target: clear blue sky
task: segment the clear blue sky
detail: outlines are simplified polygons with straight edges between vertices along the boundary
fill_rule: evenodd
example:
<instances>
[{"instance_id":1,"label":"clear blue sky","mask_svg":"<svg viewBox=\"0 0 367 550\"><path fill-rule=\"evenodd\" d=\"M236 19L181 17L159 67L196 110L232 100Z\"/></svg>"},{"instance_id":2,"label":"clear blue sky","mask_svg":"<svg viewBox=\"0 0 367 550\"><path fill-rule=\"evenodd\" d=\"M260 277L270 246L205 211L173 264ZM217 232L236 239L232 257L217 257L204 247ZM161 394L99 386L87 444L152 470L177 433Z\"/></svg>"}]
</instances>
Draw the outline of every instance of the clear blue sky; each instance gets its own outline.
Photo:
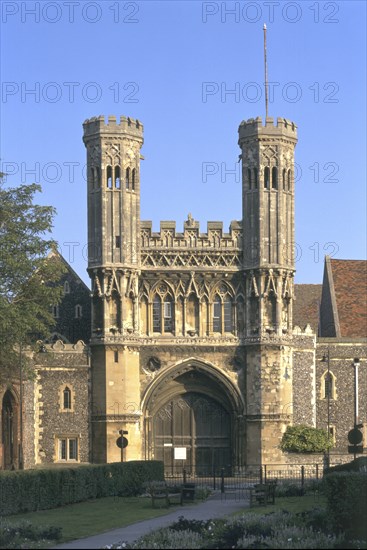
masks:
<instances>
[{"instance_id":1,"label":"clear blue sky","mask_svg":"<svg viewBox=\"0 0 367 550\"><path fill-rule=\"evenodd\" d=\"M82 122L89 117L102 114L125 115L140 119L145 125L145 143L143 148L141 213L143 220L152 219L154 229L159 230L159 220L176 220L179 232L190 211L205 232L207 220L222 220L227 231L231 219L241 219L241 185L238 177L224 171L234 169L238 158L237 131L241 120L264 115L263 82L263 22L268 26L269 80L275 84L269 115L289 118L298 125L297 163L300 168L296 189L297 282L320 283L322 279L323 257L327 253L337 258L363 259L366 251L366 74L366 3L362 1L332 2L238 2L72 1L13 2L2 0L2 40L1 155L2 169L12 174L6 182L10 185L40 181L44 190L38 201L57 207L54 235L65 257L86 282L86 207L85 150L82 140ZM204 162L218 167L217 173L203 177Z\"/></svg>"}]
</instances>

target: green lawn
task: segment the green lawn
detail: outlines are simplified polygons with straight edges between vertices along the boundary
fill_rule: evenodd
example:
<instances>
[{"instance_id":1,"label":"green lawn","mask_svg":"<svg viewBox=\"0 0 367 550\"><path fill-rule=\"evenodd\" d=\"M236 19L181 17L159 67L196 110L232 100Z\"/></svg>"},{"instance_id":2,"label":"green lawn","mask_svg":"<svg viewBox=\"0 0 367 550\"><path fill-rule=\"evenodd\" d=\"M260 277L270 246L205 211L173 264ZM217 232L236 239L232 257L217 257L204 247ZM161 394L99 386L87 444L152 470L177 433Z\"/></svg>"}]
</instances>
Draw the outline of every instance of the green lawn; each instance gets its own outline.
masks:
<instances>
[{"instance_id":1,"label":"green lawn","mask_svg":"<svg viewBox=\"0 0 367 550\"><path fill-rule=\"evenodd\" d=\"M26 520L37 526L49 525L62 527L62 542L90 536L116 528L123 527L136 522L164 515L177 508L173 506L167 509L163 507L152 509L151 498L133 497L107 497L54 509L7 516L6 520L17 523L21 520Z\"/></svg>"},{"instance_id":2,"label":"green lawn","mask_svg":"<svg viewBox=\"0 0 367 550\"><path fill-rule=\"evenodd\" d=\"M25 519L35 526L44 526L49 525L62 527L62 538L60 542L64 542L94 535L116 528L123 527L136 522L164 515L177 508L172 506L168 509L163 507L152 509L151 498L133 497L109 497L84 502L54 509L15 515L6 517L10 522L18 522ZM276 498L275 505L250 507L246 506L243 510L233 515L247 513L267 514L275 511L284 510L291 512L301 512L325 505L324 497L318 495L312 496ZM41 547L54 546L54 543L45 544Z\"/></svg>"}]
</instances>

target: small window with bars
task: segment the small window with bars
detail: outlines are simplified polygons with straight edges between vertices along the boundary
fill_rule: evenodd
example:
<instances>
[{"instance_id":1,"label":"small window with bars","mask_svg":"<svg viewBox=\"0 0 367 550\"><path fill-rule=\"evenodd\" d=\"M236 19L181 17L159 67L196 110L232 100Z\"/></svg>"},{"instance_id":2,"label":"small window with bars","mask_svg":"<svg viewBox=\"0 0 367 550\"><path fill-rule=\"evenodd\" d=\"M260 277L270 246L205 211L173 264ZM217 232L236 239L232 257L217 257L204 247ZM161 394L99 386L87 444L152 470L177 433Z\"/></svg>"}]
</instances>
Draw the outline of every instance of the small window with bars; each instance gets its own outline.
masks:
<instances>
[{"instance_id":1,"label":"small window with bars","mask_svg":"<svg viewBox=\"0 0 367 550\"><path fill-rule=\"evenodd\" d=\"M173 332L173 317L172 313L173 309L173 306L171 301L165 301L163 305L164 305L164 331L167 332Z\"/></svg>"},{"instance_id":2,"label":"small window with bars","mask_svg":"<svg viewBox=\"0 0 367 550\"><path fill-rule=\"evenodd\" d=\"M161 332L161 301L160 299L157 295L154 299L153 304L153 332Z\"/></svg>"},{"instance_id":3,"label":"small window with bars","mask_svg":"<svg viewBox=\"0 0 367 550\"><path fill-rule=\"evenodd\" d=\"M82 318L82 306L79 304L78 303L75 307L75 318L78 319Z\"/></svg>"},{"instance_id":4,"label":"small window with bars","mask_svg":"<svg viewBox=\"0 0 367 550\"><path fill-rule=\"evenodd\" d=\"M59 306L57 305L53 305L52 308L52 314L55 319L58 319L59 317Z\"/></svg>"},{"instance_id":5,"label":"small window with bars","mask_svg":"<svg viewBox=\"0 0 367 550\"><path fill-rule=\"evenodd\" d=\"M59 461L78 461L78 437L62 437L58 439L58 457Z\"/></svg>"},{"instance_id":6,"label":"small window with bars","mask_svg":"<svg viewBox=\"0 0 367 550\"><path fill-rule=\"evenodd\" d=\"M232 303L231 298L227 297L224 302L224 331L227 332L232 332L233 330L233 320L232 307Z\"/></svg>"},{"instance_id":7,"label":"small window with bars","mask_svg":"<svg viewBox=\"0 0 367 550\"><path fill-rule=\"evenodd\" d=\"M222 328L221 327L222 312L221 311L221 302L218 297L214 302L213 307L213 331L216 332L221 332Z\"/></svg>"}]
</instances>

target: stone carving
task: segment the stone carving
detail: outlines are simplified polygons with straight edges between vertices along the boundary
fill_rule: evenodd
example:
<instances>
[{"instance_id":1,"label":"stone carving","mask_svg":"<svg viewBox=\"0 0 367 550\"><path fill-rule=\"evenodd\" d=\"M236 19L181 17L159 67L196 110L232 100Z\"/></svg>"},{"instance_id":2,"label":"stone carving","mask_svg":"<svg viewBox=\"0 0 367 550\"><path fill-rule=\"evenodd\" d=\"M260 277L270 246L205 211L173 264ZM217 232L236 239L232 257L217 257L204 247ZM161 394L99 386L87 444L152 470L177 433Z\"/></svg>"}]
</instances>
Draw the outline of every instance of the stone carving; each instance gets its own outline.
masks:
<instances>
[{"instance_id":1,"label":"stone carving","mask_svg":"<svg viewBox=\"0 0 367 550\"><path fill-rule=\"evenodd\" d=\"M161 362L159 358L155 356L152 356L148 359L147 364L147 369L152 372L154 372L160 369L161 366Z\"/></svg>"}]
</instances>

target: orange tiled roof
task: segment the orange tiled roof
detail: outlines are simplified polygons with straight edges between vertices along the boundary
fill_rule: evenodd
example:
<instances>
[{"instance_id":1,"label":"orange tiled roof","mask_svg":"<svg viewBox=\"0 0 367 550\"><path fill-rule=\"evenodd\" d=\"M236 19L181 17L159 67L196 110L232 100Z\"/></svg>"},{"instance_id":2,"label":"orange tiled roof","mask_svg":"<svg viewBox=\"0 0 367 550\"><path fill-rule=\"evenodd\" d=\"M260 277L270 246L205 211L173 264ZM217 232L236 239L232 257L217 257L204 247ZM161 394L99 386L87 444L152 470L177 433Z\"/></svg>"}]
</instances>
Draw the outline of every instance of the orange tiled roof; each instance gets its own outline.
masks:
<instances>
[{"instance_id":1,"label":"orange tiled roof","mask_svg":"<svg viewBox=\"0 0 367 550\"><path fill-rule=\"evenodd\" d=\"M361 260L341 260L331 259L330 262L332 272L336 302L339 320L340 331L341 337L367 337L367 261Z\"/></svg>"}]
</instances>

